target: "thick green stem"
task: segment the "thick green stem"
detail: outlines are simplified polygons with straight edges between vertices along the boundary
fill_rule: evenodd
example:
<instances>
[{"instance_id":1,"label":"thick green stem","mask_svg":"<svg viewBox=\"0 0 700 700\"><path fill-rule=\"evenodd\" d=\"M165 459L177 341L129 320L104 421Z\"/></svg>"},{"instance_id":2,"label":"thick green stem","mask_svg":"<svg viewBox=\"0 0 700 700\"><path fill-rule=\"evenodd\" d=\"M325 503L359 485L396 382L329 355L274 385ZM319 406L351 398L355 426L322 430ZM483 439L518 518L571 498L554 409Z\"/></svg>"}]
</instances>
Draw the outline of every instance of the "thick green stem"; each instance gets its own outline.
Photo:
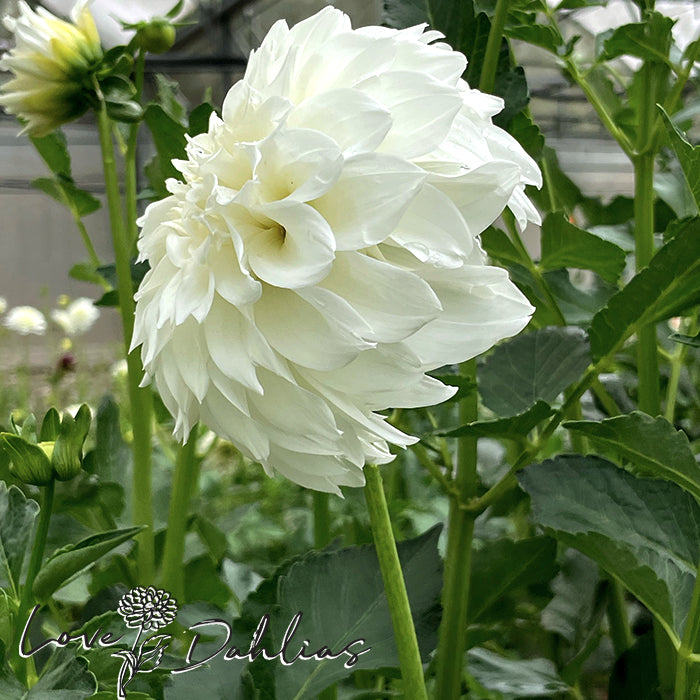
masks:
<instances>
[{"instance_id":1,"label":"thick green stem","mask_svg":"<svg viewBox=\"0 0 700 700\"><path fill-rule=\"evenodd\" d=\"M613 644L615 655L618 659L621 654L632 646L634 639L629 623L625 598L625 588L615 579L611 579L610 595L607 607L607 612L610 630L610 634Z\"/></svg>"},{"instance_id":2,"label":"thick green stem","mask_svg":"<svg viewBox=\"0 0 700 700\"><path fill-rule=\"evenodd\" d=\"M405 696L410 700L427 700L422 664L404 579L392 530L390 518L379 469L376 465L367 465L364 469L366 484L364 490L367 503L372 531L393 626Z\"/></svg>"},{"instance_id":3,"label":"thick green stem","mask_svg":"<svg viewBox=\"0 0 700 700\"><path fill-rule=\"evenodd\" d=\"M640 107L637 140L637 155L633 158L635 177L635 197L634 202L636 270L640 270L648 265L654 255L654 193L653 184L655 152L651 150L652 130L655 114L655 65L646 62L642 69L644 93L644 104ZM656 331L655 323L639 329L638 337L637 354L639 387L639 409L655 417L660 411L659 372Z\"/></svg>"},{"instance_id":4,"label":"thick green stem","mask_svg":"<svg viewBox=\"0 0 700 700\"><path fill-rule=\"evenodd\" d=\"M127 229L127 235L129 243L130 255L136 255L136 244L138 236L138 229L136 222L138 214L137 207L137 169L136 156L138 141L138 133L141 121L137 121L130 126L125 161L125 198ZM140 51L136 59L135 72L135 80L137 93L136 100L140 99L143 83L145 60L145 52Z\"/></svg>"},{"instance_id":5,"label":"thick green stem","mask_svg":"<svg viewBox=\"0 0 700 700\"><path fill-rule=\"evenodd\" d=\"M675 700L686 700L690 697L688 684L689 668L694 661L690 658L698 646L700 634L700 565L696 573L696 580L691 601L690 609L680 646L677 655L675 678Z\"/></svg>"},{"instance_id":6,"label":"thick green stem","mask_svg":"<svg viewBox=\"0 0 700 700\"><path fill-rule=\"evenodd\" d=\"M313 516L314 538L314 545L316 549L321 549L328 545L331 539L331 521L329 501L329 494L321 492L313 492Z\"/></svg>"},{"instance_id":7,"label":"thick green stem","mask_svg":"<svg viewBox=\"0 0 700 700\"><path fill-rule=\"evenodd\" d=\"M197 427L195 425L186 444L180 447L176 461L169 507L169 513L163 554L162 577L163 586L179 601L184 602L184 575L183 564L189 508L193 496L196 492L199 472L199 462L196 457Z\"/></svg>"},{"instance_id":8,"label":"thick green stem","mask_svg":"<svg viewBox=\"0 0 700 700\"><path fill-rule=\"evenodd\" d=\"M481 92L492 93L494 88L499 56L502 40L503 33L508 13L509 0L497 0L496 8L489 32L480 78L479 89Z\"/></svg>"},{"instance_id":9,"label":"thick green stem","mask_svg":"<svg viewBox=\"0 0 700 700\"><path fill-rule=\"evenodd\" d=\"M34 602L33 585L42 565L45 550L54 497L55 482L53 478L43 489L44 495L25 580L23 587L15 626L16 630L22 629L26 621L29 610ZM29 685L33 671L33 662L31 658L25 660L18 655L19 647L15 644L15 664L18 675Z\"/></svg>"},{"instance_id":10,"label":"thick green stem","mask_svg":"<svg viewBox=\"0 0 700 700\"><path fill-rule=\"evenodd\" d=\"M138 536L138 562L139 582L152 585L154 573L154 535L153 531L151 457L152 397L149 389L140 388L142 373L141 363L138 351L129 352L134 328L134 305L130 261L130 248L123 216L110 122L104 104L97 111L98 124L110 218L113 245L115 254L120 307L128 372L128 387L133 433L133 462L132 506L134 524L147 526Z\"/></svg>"},{"instance_id":11,"label":"thick green stem","mask_svg":"<svg viewBox=\"0 0 700 700\"><path fill-rule=\"evenodd\" d=\"M470 437L459 439L456 477L457 495L451 495L444 577L443 601L443 613L439 636L437 659L437 697L446 700L460 698L464 664L468 619L469 582L471 574L472 544L475 516L460 507L460 502L476 496L478 484L477 469L477 439ZM478 417L478 394L474 391L459 403L459 424L474 422ZM462 375L476 383L476 360L471 360L462 364Z\"/></svg>"}]
</instances>

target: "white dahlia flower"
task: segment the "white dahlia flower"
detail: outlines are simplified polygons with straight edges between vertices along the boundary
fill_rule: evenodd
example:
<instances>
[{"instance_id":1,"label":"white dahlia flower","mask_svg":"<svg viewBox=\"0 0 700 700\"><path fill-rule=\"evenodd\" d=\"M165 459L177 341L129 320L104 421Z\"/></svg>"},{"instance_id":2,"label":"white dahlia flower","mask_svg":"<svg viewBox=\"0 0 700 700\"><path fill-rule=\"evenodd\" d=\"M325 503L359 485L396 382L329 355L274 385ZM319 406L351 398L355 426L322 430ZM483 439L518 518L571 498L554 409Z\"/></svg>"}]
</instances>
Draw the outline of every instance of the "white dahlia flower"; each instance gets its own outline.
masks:
<instances>
[{"instance_id":1,"label":"white dahlia flower","mask_svg":"<svg viewBox=\"0 0 700 700\"><path fill-rule=\"evenodd\" d=\"M72 302L64 309L57 309L52 311L51 318L63 331L66 335L71 336L81 335L89 331L99 317L100 312L91 299L82 297L77 299Z\"/></svg>"},{"instance_id":2,"label":"white dahlia flower","mask_svg":"<svg viewBox=\"0 0 700 700\"><path fill-rule=\"evenodd\" d=\"M435 41L443 36L422 26L399 31L374 26L352 31L347 15L330 7L289 29L284 21L276 23L250 60L244 78L229 90L221 117L212 115L208 132L189 140L186 160L175 161L183 181L169 180L170 197L150 205L141 221L140 257L152 266L138 290L133 347L141 345L147 381L154 379L163 400L176 419L175 434L184 440L195 422L201 421L265 467L309 488L338 493L341 485L363 485L363 465L393 460L387 444L405 446L417 440L392 427L379 412L387 408L435 405L454 392L424 372L476 356L526 326L533 309L502 269L487 265L477 237L509 205L521 225L538 215L524 194L524 184L540 185L539 169L513 138L490 122L503 105L500 99L473 90L461 79L466 57Z\"/></svg>"},{"instance_id":3,"label":"white dahlia flower","mask_svg":"<svg viewBox=\"0 0 700 700\"><path fill-rule=\"evenodd\" d=\"M7 328L22 335L27 335L31 334L38 335L43 335L47 327L47 323L43 314L37 308L30 306L19 306L11 309L4 318L3 323Z\"/></svg>"},{"instance_id":4,"label":"white dahlia flower","mask_svg":"<svg viewBox=\"0 0 700 700\"><path fill-rule=\"evenodd\" d=\"M0 105L26 122L25 130L34 136L46 135L64 123L73 120L85 112L90 105L86 97L86 81L103 56L100 39L86 0L78 0L71 13L72 22L61 20L42 7L34 11L24 0L19 1L19 18L6 17L3 24L15 35L16 47L0 59L0 69L12 72L15 76L1 87L0 94ZM87 92L95 92L88 84Z\"/></svg>"}]
</instances>

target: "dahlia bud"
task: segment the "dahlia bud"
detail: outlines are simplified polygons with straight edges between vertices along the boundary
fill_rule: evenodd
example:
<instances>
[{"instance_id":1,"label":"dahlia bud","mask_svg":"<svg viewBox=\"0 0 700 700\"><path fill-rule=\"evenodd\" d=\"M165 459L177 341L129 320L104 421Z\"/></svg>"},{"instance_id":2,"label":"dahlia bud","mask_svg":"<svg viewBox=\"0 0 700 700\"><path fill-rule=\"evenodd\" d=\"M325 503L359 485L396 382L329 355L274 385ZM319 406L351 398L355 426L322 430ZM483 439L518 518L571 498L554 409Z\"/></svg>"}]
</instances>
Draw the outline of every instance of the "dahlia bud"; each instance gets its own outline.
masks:
<instances>
[{"instance_id":1,"label":"dahlia bud","mask_svg":"<svg viewBox=\"0 0 700 700\"><path fill-rule=\"evenodd\" d=\"M46 135L65 123L77 118L88 109L93 92L89 78L101 62L103 55L100 39L86 0L79 0L71 14L71 22L61 20L40 6L35 12L24 0L19 3L20 15L17 19L6 17L3 24L15 35L16 47L0 59L0 68L12 72L15 76L0 90L0 105L26 122L25 131L37 137Z\"/></svg>"},{"instance_id":2,"label":"dahlia bud","mask_svg":"<svg viewBox=\"0 0 700 700\"><path fill-rule=\"evenodd\" d=\"M135 44L144 51L155 54L165 53L172 47L175 41L176 35L175 27L166 19L162 18L156 18L148 22L141 22L136 25L137 30L134 39Z\"/></svg>"},{"instance_id":3,"label":"dahlia bud","mask_svg":"<svg viewBox=\"0 0 700 700\"><path fill-rule=\"evenodd\" d=\"M45 485L55 479L63 481L72 479L79 473L82 465L82 448L90 426L91 414L87 405L82 405L74 419L67 411L61 421L56 409L51 409L44 417L39 435L35 435L35 420L31 414L26 418L20 430L13 421L14 433L0 433L0 448L10 460L10 472L25 483L37 485Z\"/></svg>"}]
</instances>

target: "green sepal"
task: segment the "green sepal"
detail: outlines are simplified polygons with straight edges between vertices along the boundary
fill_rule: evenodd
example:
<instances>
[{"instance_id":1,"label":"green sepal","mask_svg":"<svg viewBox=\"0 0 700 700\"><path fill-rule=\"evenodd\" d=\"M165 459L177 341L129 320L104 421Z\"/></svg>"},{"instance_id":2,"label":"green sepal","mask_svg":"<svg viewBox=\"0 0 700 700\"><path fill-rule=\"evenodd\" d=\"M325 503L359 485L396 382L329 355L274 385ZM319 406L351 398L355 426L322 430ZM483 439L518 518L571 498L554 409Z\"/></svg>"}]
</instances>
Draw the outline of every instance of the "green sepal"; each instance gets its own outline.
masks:
<instances>
[{"instance_id":1,"label":"green sepal","mask_svg":"<svg viewBox=\"0 0 700 700\"><path fill-rule=\"evenodd\" d=\"M7 454L11 461L10 470L12 474L25 483L37 485L47 485L53 478L53 471L51 462L42 448L25 440L21 437L12 433L0 433L0 448Z\"/></svg>"},{"instance_id":2,"label":"green sepal","mask_svg":"<svg viewBox=\"0 0 700 700\"><path fill-rule=\"evenodd\" d=\"M90 427L91 417L90 411L87 405L83 404L76 415L75 420L69 413L65 414L61 423L60 433L56 439L52 458L52 462L55 478L62 481L70 480L80 472L82 463L82 448Z\"/></svg>"}]
</instances>

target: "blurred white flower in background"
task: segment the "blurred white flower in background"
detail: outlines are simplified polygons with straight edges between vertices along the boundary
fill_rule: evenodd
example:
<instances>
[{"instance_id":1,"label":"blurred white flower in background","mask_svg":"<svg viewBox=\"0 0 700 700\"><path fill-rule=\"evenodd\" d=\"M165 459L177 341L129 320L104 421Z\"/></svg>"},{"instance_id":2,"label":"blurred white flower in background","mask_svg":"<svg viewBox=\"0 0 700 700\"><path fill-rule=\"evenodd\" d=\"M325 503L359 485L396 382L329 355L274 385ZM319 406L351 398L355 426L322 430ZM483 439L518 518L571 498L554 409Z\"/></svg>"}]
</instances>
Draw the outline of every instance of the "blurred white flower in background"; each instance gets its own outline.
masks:
<instances>
[{"instance_id":1,"label":"blurred white flower in background","mask_svg":"<svg viewBox=\"0 0 700 700\"><path fill-rule=\"evenodd\" d=\"M174 161L185 182L168 181L171 196L150 206L141 221L140 257L151 265L138 292L133 346L141 345L147 379L154 378L165 405L176 418L176 435L183 440L199 420L265 467L309 488L333 492L363 483L363 465L392 461L387 443L405 446L418 440L392 427L379 412L387 408L435 405L455 392L424 372L476 356L526 326L533 309L502 269L488 266L477 237L509 205L521 227L540 217L523 192L525 184L541 185L539 169L517 142L490 121L503 107L502 100L471 89L461 78L467 60L439 40L443 35L420 26L400 31L371 26L352 31L349 18L338 10L327 8L290 30L284 21L275 24L259 49L251 55L244 79L232 87L223 104L222 119L213 114L208 132L190 140L185 161Z\"/></svg>"},{"instance_id":2,"label":"blurred white flower in background","mask_svg":"<svg viewBox=\"0 0 700 700\"><path fill-rule=\"evenodd\" d=\"M51 312L51 318L63 331L66 335L71 336L81 335L90 330L100 315L100 311L89 298L81 297L71 302L64 309L56 309Z\"/></svg>"},{"instance_id":3,"label":"blurred white flower in background","mask_svg":"<svg viewBox=\"0 0 700 700\"><path fill-rule=\"evenodd\" d=\"M123 380L127 379L128 375L128 367L126 359L122 359L112 365L111 370L111 375L113 379L119 380Z\"/></svg>"},{"instance_id":4,"label":"blurred white flower in background","mask_svg":"<svg viewBox=\"0 0 700 700\"><path fill-rule=\"evenodd\" d=\"M7 328L22 335L27 335L31 334L38 335L43 335L47 327L47 323L43 314L37 308L30 306L19 306L11 309L4 318L3 323Z\"/></svg>"},{"instance_id":5,"label":"blurred white flower in background","mask_svg":"<svg viewBox=\"0 0 700 700\"><path fill-rule=\"evenodd\" d=\"M122 29L122 22L132 24L164 16L176 5L176 0L117 0L92 0L90 5L103 46L108 49L118 45L128 43L135 31L131 30ZM75 0L44 0L44 4L55 12L64 15L70 12ZM182 8L174 20L178 21L191 13L200 4L195 0L184 0Z\"/></svg>"},{"instance_id":6,"label":"blurred white flower in background","mask_svg":"<svg viewBox=\"0 0 700 700\"><path fill-rule=\"evenodd\" d=\"M99 64L103 55L99 36L88 7L87 0L80 0L71 11L71 22L60 20L42 7L34 11L22 0L19 4L19 18L4 18L5 25L14 35L16 47L0 58L0 69L13 72L14 77L0 87L0 105L26 122L25 130L36 137L46 135L61 125L83 114L89 107L85 83L91 71Z\"/></svg>"},{"instance_id":7,"label":"blurred white flower in background","mask_svg":"<svg viewBox=\"0 0 700 700\"><path fill-rule=\"evenodd\" d=\"M0 315L4 314L7 309L7 302L5 298L4 297L0 297Z\"/></svg>"}]
</instances>

